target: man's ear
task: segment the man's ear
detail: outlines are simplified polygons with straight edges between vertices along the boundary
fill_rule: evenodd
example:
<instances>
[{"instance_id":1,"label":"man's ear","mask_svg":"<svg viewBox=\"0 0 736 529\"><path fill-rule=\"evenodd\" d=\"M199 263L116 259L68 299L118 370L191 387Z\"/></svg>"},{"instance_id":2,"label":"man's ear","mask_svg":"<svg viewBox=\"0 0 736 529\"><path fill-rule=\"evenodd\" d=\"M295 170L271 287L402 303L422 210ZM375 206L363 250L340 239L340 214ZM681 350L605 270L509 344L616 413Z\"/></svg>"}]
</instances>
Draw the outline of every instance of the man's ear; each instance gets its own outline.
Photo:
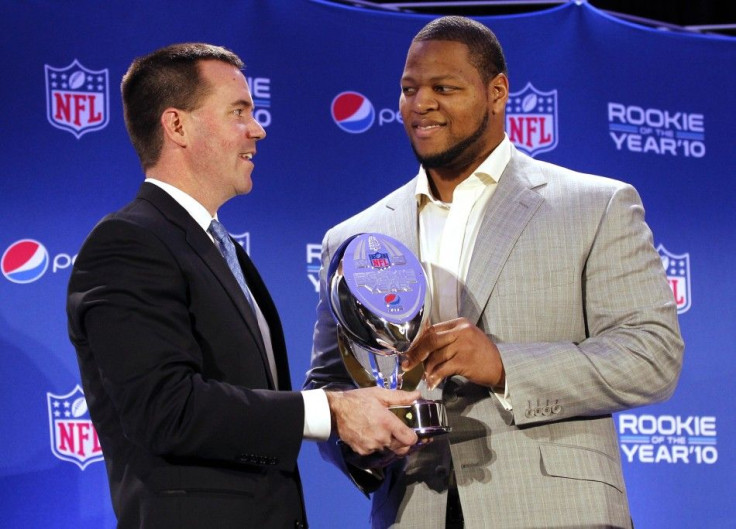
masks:
<instances>
[{"instance_id":1,"label":"man's ear","mask_svg":"<svg viewBox=\"0 0 736 529\"><path fill-rule=\"evenodd\" d=\"M188 139L186 134L185 125L187 117L185 112L172 107L165 109L161 116L161 123L164 133L164 138L173 142L182 147L186 147Z\"/></svg>"},{"instance_id":2,"label":"man's ear","mask_svg":"<svg viewBox=\"0 0 736 529\"><path fill-rule=\"evenodd\" d=\"M504 112L509 95L509 85L508 78L504 73L499 73L494 78L489 81L489 102L493 114L499 114Z\"/></svg>"}]
</instances>

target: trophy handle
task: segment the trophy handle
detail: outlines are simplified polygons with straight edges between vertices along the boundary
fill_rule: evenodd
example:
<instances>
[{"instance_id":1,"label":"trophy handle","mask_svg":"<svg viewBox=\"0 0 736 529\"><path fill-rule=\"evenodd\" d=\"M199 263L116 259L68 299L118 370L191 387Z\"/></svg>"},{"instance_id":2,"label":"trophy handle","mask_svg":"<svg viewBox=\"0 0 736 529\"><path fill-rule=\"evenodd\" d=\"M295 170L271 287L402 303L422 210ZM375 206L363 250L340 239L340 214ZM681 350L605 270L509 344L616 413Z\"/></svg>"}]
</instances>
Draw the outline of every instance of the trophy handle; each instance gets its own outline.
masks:
<instances>
[{"instance_id":1,"label":"trophy handle","mask_svg":"<svg viewBox=\"0 0 736 529\"><path fill-rule=\"evenodd\" d=\"M341 354L342 360L348 372L359 387L364 388L376 386L376 381L372 374L360 364L352 350L352 347L341 325L337 324L337 331L338 346Z\"/></svg>"},{"instance_id":2,"label":"trophy handle","mask_svg":"<svg viewBox=\"0 0 736 529\"><path fill-rule=\"evenodd\" d=\"M418 385L421 381L423 377L424 373L424 366L423 361L408 371L403 372L402 381L402 389L409 391L415 390ZM399 355L400 359L403 355ZM399 370L400 368L400 364L399 362Z\"/></svg>"},{"instance_id":3,"label":"trophy handle","mask_svg":"<svg viewBox=\"0 0 736 529\"><path fill-rule=\"evenodd\" d=\"M337 333L338 345L344 365L350 375L359 387L372 387L376 386L390 388L391 382L382 378L378 380L374 373L359 362L352 348L352 345L341 325L337 324ZM419 364L407 372L402 371L400 364L401 355L393 355L391 356L395 361L393 372L387 379L394 378L399 389L410 391L414 390L422 379L424 371L423 364Z\"/></svg>"}]
</instances>

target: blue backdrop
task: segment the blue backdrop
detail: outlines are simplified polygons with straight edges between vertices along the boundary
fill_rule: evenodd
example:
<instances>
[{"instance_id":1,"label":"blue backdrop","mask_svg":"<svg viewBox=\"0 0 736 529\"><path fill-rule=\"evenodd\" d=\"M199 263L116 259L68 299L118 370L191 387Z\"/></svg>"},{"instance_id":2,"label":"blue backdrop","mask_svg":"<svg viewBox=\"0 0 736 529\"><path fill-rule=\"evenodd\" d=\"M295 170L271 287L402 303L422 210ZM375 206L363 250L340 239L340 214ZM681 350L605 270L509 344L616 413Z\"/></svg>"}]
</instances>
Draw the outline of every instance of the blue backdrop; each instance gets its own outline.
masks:
<instances>
[{"instance_id":1,"label":"blue backdrop","mask_svg":"<svg viewBox=\"0 0 736 529\"><path fill-rule=\"evenodd\" d=\"M130 200L143 177L123 123L118 83L133 58L169 43L194 40L226 45L244 58L259 119L269 136L259 144L252 194L227 203L220 215L258 264L282 314L295 386L300 386L309 362L321 239L325 229L370 204L414 175L417 167L398 116L399 80L410 39L431 16L374 12L309 0L109 1L5 0L0 7L2 49L0 203L2 209L0 301L0 410L6 422L0 433L0 507L4 528L114 528L104 466L81 392L74 351L67 339L64 305L70 266L83 239L99 218ZM634 520L639 528L736 527L736 464L736 420L732 402L736 365L734 210L736 39L657 31L619 21L585 4L571 3L535 14L479 18L498 34L508 57L511 87L507 129L514 144L541 159L631 182L639 189L677 301L686 348L685 365L677 392L668 403L619 414L616 419ZM340 474L321 460L313 443L304 443L300 457L309 517L313 528L368 527L369 502Z\"/></svg>"}]
</instances>

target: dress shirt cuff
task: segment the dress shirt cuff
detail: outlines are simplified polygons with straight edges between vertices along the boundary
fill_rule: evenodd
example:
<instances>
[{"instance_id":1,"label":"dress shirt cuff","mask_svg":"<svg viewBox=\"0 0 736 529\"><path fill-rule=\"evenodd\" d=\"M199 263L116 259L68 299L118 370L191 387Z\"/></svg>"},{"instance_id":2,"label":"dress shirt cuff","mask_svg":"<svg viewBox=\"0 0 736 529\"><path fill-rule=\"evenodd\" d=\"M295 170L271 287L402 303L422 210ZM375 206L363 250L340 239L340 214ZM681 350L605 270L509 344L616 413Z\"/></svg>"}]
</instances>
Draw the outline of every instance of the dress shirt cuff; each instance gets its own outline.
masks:
<instances>
[{"instance_id":1,"label":"dress shirt cuff","mask_svg":"<svg viewBox=\"0 0 736 529\"><path fill-rule=\"evenodd\" d=\"M314 441L325 441L329 438L331 431L331 415L328 400L325 391L321 389L305 390L301 392L303 397L305 414L303 433L304 439Z\"/></svg>"},{"instance_id":2,"label":"dress shirt cuff","mask_svg":"<svg viewBox=\"0 0 736 529\"><path fill-rule=\"evenodd\" d=\"M510 394L509 392L508 381L505 382L504 392L502 393L498 390L501 388L492 388L492 392L499 401L503 407L507 411L512 411L513 407L510 400Z\"/></svg>"}]
</instances>

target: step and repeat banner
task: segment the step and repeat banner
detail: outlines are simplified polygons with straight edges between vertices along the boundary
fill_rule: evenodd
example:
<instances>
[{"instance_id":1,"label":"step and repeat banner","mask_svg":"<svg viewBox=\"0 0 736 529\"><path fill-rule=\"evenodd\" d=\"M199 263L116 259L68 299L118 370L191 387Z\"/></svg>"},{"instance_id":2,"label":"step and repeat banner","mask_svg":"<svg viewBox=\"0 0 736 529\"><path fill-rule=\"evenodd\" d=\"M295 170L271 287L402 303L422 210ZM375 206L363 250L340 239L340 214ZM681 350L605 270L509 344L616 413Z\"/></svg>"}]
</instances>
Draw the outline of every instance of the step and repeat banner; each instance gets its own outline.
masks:
<instances>
[{"instance_id":1,"label":"step and repeat banner","mask_svg":"<svg viewBox=\"0 0 736 529\"><path fill-rule=\"evenodd\" d=\"M377 12L308 0L110 1L6 0L1 4L0 203L2 207L0 301L0 469L0 525L11 528L114 528L101 450L81 390L75 355L66 332L65 293L71 267L82 241L98 219L132 199L143 177L123 124L119 82L133 58L173 42L204 41L227 46L244 59L258 118L269 136L258 145L253 192L225 205L219 215L250 253L270 288L283 319L295 387L301 386L309 363L322 235L330 226L364 208L415 175L417 168L398 113L399 80L410 39L432 16ZM619 413L615 418L634 521L642 528L736 527L736 413L732 404L736 374L736 255L734 174L736 170L736 39L655 30L622 22L586 4L571 3L525 16L478 17L498 34L507 55L511 87L506 130L518 148L539 159L631 182L640 192L679 311L686 347L683 373L675 396L664 404ZM320 459L315 444L306 442L299 457L309 517L313 528L368 527L369 503L340 472Z\"/></svg>"}]
</instances>

